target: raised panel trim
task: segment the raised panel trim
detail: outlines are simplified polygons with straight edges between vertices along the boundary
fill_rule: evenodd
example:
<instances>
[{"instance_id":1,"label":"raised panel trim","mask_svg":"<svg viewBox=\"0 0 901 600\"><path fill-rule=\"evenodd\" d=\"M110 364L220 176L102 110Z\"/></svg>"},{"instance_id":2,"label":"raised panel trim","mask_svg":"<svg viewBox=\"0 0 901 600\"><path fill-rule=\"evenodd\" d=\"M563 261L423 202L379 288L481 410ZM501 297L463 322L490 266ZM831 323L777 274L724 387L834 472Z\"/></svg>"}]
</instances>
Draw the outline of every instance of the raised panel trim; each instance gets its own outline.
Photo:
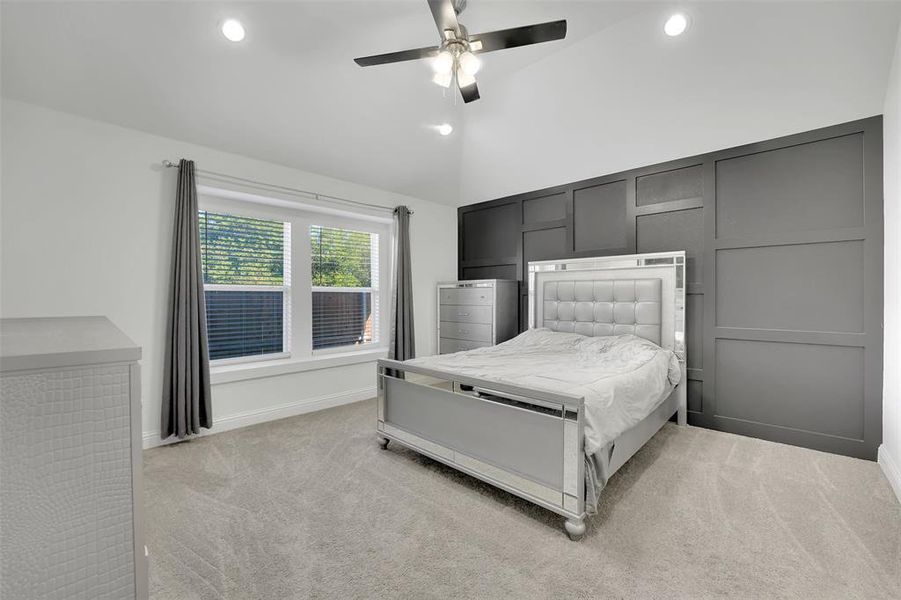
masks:
<instances>
[{"instance_id":1,"label":"raised panel trim","mask_svg":"<svg viewBox=\"0 0 901 600\"><path fill-rule=\"evenodd\" d=\"M525 223L522 226L522 231L523 233L540 230L560 228L569 226L571 220L568 216L564 218L550 221L546 221Z\"/></svg>"},{"instance_id":2,"label":"raised panel trim","mask_svg":"<svg viewBox=\"0 0 901 600\"><path fill-rule=\"evenodd\" d=\"M875 116L845 123L825 127L809 131L713 152L709 155L717 162L753 155L774 150L788 149L817 142L822 142L858 134L868 135L868 124L874 120L879 120L881 129L881 116Z\"/></svg>"},{"instance_id":3,"label":"raised panel trim","mask_svg":"<svg viewBox=\"0 0 901 600\"><path fill-rule=\"evenodd\" d=\"M814 331L770 329L743 328L716 326L712 334L716 340L756 341L770 341L774 342L839 346L864 348L872 342L867 333L853 332L836 332Z\"/></svg>"},{"instance_id":4,"label":"raised panel trim","mask_svg":"<svg viewBox=\"0 0 901 600\"><path fill-rule=\"evenodd\" d=\"M564 190L558 192L539 196L534 198L522 198L522 207L520 223L524 226L553 222L567 219L567 202L568 190ZM530 203L539 202L546 201L560 203L557 205L563 209L563 215L557 219L531 220L527 220L527 205Z\"/></svg>"},{"instance_id":5,"label":"raised panel trim","mask_svg":"<svg viewBox=\"0 0 901 600\"><path fill-rule=\"evenodd\" d=\"M460 260L459 264L461 268L504 266L514 265L518 264L518 258L514 256L512 257L506 257L482 259L472 259Z\"/></svg>"},{"instance_id":6,"label":"raised panel trim","mask_svg":"<svg viewBox=\"0 0 901 600\"><path fill-rule=\"evenodd\" d=\"M782 232L756 237L718 238L714 243L714 250L754 248L772 246L798 245L850 241L864 241L866 237L866 229L862 227L848 227L846 228L792 232Z\"/></svg>"},{"instance_id":7,"label":"raised panel trim","mask_svg":"<svg viewBox=\"0 0 901 600\"><path fill-rule=\"evenodd\" d=\"M699 208L703 208L703 197L696 197L673 201L637 206L634 208L635 216L642 216L693 209Z\"/></svg>"},{"instance_id":8,"label":"raised panel trim","mask_svg":"<svg viewBox=\"0 0 901 600\"><path fill-rule=\"evenodd\" d=\"M734 329L803 331L837 333L863 333L867 331L864 295L866 286L863 270L865 263L865 240L829 240L815 243L795 243L714 250L716 282L713 289L716 308L714 326ZM755 313L759 320L762 315L756 302L738 309L743 299L752 293L771 302L782 301L781 310L791 309L795 314L791 322L807 326L797 329L787 327L790 323L770 312L764 319L768 322L751 322ZM771 287L762 290L756 285L753 290L742 289L753 272L767 272L771 267L770 275L778 275L783 279L767 280ZM804 266L820 276L808 281L813 291L798 286L798 271L783 269L795 259L802 260L795 265L799 269ZM836 303L829 307L821 303L819 312L810 312L807 299L817 297L813 294L844 301L841 310ZM731 295L734 300L727 311L720 308L721 300ZM729 268L728 260L745 261L743 268L736 264ZM747 269L752 256L759 262ZM830 268L826 276L814 270ZM845 268L836 273L836 264ZM735 296L737 291L745 291L744 295ZM814 320L809 319L811 314L818 315ZM839 274L845 275L845 280L838 278ZM860 297L852 297L856 290ZM720 287L721 279L727 283ZM827 262L826 257L831 257L832 262ZM742 273L746 277L735 277Z\"/></svg>"},{"instance_id":9,"label":"raised panel trim","mask_svg":"<svg viewBox=\"0 0 901 600\"><path fill-rule=\"evenodd\" d=\"M716 418L805 433L826 438L862 441L867 439L866 413L867 409L867 392L866 369L868 359L866 349L861 347L802 343L787 343L770 340L738 340L716 339L717 361L714 366L717 372L717 381L713 396L719 399L713 412ZM752 375L766 378L759 390L748 385ZM721 383L733 389L734 395L722 395ZM723 377L725 362L722 366L720 361L732 358L726 371L731 377ZM754 367L767 369L766 373L753 371ZM785 377L779 380L769 369ZM735 401L744 397L744 403Z\"/></svg>"},{"instance_id":10,"label":"raised panel trim","mask_svg":"<svg viewBox=\"0 0 901 600\"><path fill-rule=\"evenodd\" d=\"M863 439L815 431L799 428L768 423L724 415L716 414L715 419L750 425L761 426L774 429L782 430L794 433L802 433L819 437L856 442L863 442Z\"/></svg>"}]
</instances>

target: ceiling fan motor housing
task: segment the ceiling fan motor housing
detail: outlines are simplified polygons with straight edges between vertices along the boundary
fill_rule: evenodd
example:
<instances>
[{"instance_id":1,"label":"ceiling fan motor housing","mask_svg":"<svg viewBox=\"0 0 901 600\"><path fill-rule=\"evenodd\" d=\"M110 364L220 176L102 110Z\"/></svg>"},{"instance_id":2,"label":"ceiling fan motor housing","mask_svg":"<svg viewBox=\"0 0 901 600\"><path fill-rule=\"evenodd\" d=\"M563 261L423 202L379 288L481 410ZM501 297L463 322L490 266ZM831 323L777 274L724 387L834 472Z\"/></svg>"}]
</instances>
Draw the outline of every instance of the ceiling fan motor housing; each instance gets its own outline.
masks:
<instances>
[{"instance_id":1,"label":"ceiling fan motor housing","mask_svg":"<svg viewBox=\"0 0 901 600\"><path fill-rule=\"evenodd\" d=\"M442 41L441 48L451 52L456 56L466 51L472 50L467 29L462 23L458 25L460 34L458 38L454 30L445 30L445 39Z\"/></svg>"}]
</instances>

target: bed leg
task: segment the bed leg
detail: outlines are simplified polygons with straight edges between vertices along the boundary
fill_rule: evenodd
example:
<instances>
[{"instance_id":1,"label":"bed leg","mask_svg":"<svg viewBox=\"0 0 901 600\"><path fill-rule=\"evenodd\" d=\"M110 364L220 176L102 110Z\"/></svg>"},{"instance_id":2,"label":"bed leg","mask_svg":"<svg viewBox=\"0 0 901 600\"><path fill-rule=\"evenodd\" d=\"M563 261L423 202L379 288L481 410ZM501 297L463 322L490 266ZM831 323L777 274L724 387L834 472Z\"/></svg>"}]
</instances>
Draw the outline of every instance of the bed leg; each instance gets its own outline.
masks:
<instances>
[{"instance_id":1,"label":"bed leg","mask_svg":"<svg viewBox=\"0 0 901 600\"><path fill-rule=\"evenodd\" d=\"M377 435L377 440L382 450L387 449L390 440L387 438L380 435L378 437Z\"/></svg>"},{"instance_id":2,"label":"bed leg","mask_svg":"<svg viewBox=\"0 0 901 600\"><path fill-rule=\"evenodd\" d=\"M571 540L576 541L580 540L586 531L586 526L583 518L575 519L570 519L565 520L564 527Z\"/></svg>"}]
</instances>

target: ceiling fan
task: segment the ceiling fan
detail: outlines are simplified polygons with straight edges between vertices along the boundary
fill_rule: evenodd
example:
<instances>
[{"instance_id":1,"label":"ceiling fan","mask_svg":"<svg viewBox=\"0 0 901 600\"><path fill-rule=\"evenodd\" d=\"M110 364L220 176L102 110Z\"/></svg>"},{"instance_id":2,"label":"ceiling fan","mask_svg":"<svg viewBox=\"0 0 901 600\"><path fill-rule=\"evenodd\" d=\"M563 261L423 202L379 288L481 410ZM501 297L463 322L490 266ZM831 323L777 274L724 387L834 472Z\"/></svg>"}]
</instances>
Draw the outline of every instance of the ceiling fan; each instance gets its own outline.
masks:
<instances>
[{"instance_id":1,"label":"ceiling fan","mask_svg":"<svg viewBox=\"0 0 901 600\"><path fill-rule=\"evenodd\" d=\"M364 57L355 59L356 63L363 67L406 61L431 58L434 72L433 81L447 89L455 80L465 104L477 100L480 96L474 75L479 70L480 60L476 55L493 51L557 40L565 38L567 27L567 20L561 20L471 35L457 19L466 7L467 0L427 0L441 37L440 45Z\"/></svg>"}]
</instances>

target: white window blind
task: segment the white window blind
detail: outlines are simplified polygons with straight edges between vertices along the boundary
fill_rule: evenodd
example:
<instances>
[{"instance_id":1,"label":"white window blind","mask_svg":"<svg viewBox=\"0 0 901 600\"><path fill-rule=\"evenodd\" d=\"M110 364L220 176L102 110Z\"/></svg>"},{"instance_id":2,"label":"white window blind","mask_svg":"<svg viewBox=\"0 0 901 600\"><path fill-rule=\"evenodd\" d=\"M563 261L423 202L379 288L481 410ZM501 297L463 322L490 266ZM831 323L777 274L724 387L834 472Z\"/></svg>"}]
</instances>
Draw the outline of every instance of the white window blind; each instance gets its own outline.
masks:
<instances>
[{"instance_id":1,"label":"white window blind","mask_svg":"<svg viewBox=\"0 0 901 600\"><path fill-rule=\"evenodd\" d=\"M207 312L208 346L211 360L277 355L289 352L288 332L290 328L290 250L290 223L200 210L199 215L202 264Z\"/></svg>"},{"instance_id":2,"label":"white window blind","mask_svg":"<svg viewBox=\"0 0 901 600\"><path fill-rule=\"evenodd\" d=\"M379 234L317 225L310 225L312 272L312 345L314 350L335 347L367 344L378 341L379 323Z\"/></svg>"}]
</instances>

